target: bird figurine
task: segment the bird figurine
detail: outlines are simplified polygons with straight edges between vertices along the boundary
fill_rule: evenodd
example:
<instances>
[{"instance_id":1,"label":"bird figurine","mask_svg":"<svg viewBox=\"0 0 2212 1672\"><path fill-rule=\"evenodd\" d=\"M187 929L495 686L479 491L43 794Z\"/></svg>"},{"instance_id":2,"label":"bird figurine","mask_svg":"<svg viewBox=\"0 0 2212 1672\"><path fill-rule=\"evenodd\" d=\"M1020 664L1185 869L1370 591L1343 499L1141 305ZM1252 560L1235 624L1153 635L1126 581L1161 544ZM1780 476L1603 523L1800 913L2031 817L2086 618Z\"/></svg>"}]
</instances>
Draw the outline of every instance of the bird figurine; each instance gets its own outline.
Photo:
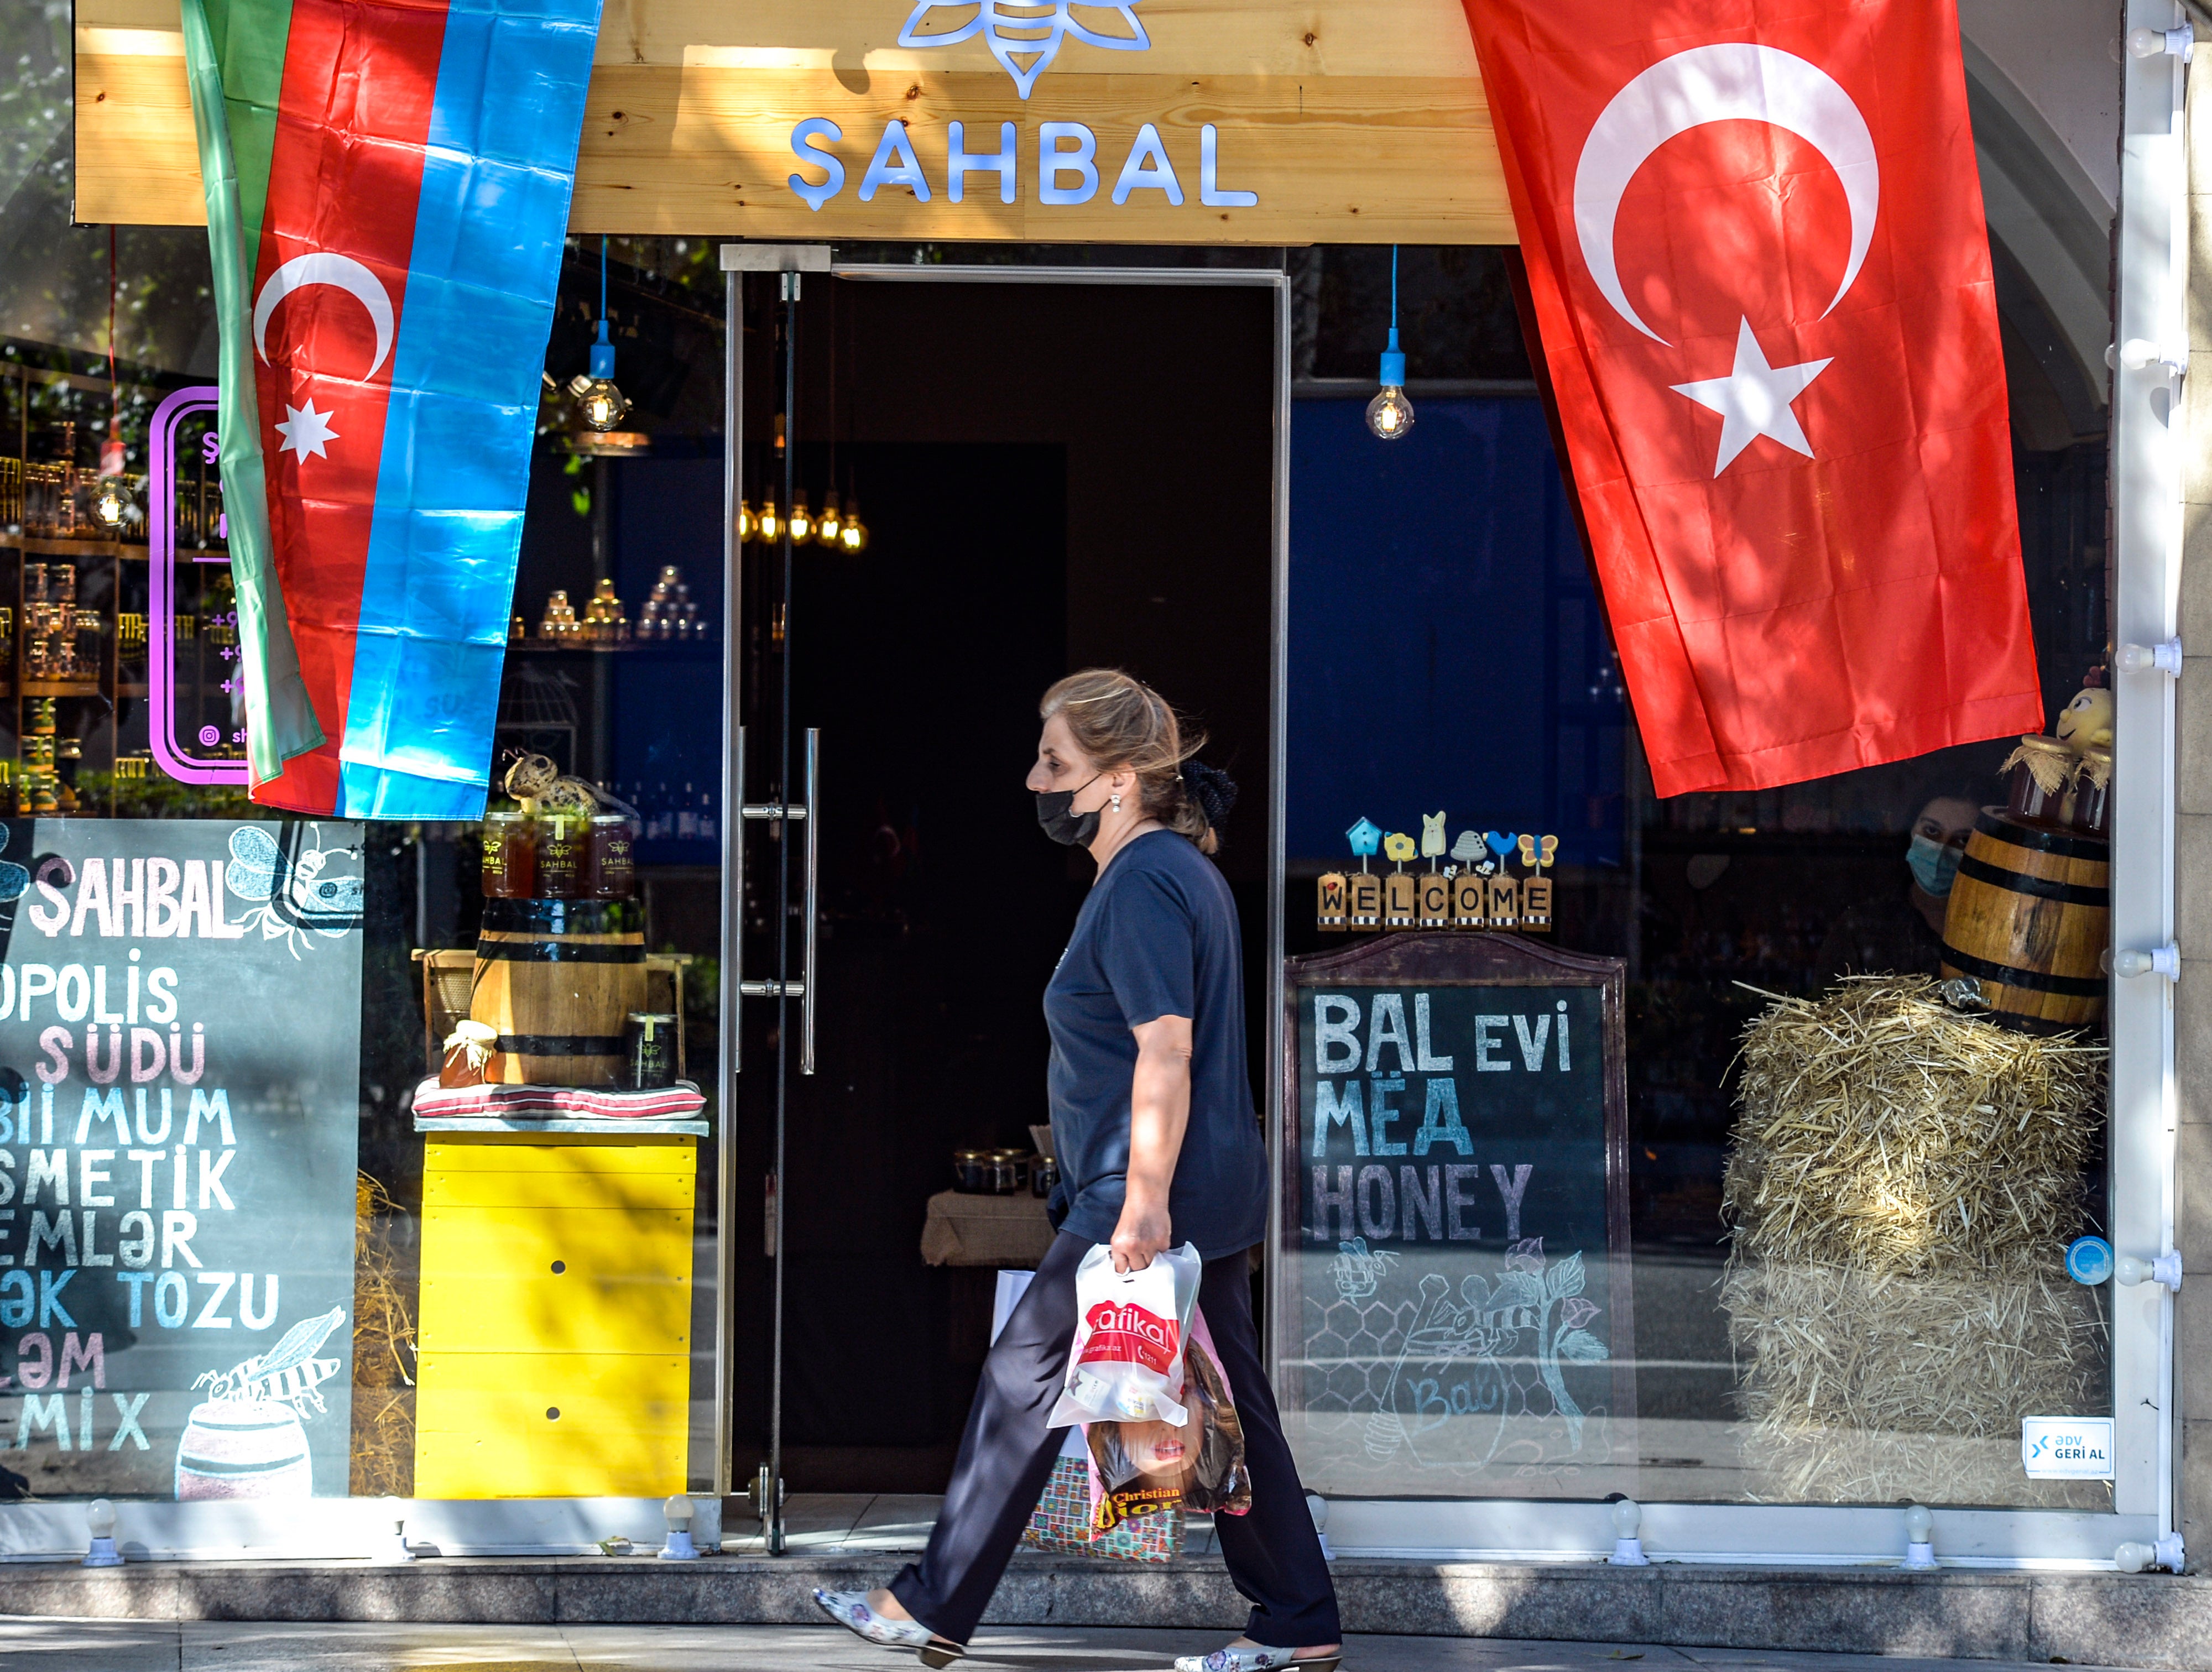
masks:
<instances>
[{"instance_id":1,"label":"bird figurine","mask_svg":"<svg viewBox=\"0 0 2212 1672\"><path fill-rule=\"evenodd\" d=\"M1410 836L1401 832L1390 833L1383 840L1383 850L1387 858L1401 864L1414 858L1416 850L1414 841Z\"/></svg>"},{"instance_id":2,"label":"bird figurine","mask_svg":"<svg viewBox=\"0 0 2212 1672\"><path fill-rule=\"evenodd\" d=\"M1422 830L1419 850L1423 857L1433 860L1443 856L1446 851L1445 812L1440 811L1433 815L1421 814Z\"/></svg>"},{"instance_id":3,"label":"bird figurine","mask_svg":"<svg viewBox=\"0 0 2212 1672\"><path fill-rule=\"evenodd\" d=\"M1363 871L1366 870L1366 860L1378 851L1382 835L1379 828L1363 817L1345 833L1353 854L1361 860Z\"/></svg>"},{"instance_id":4,"label":"bird figurine","mask_svg":"<svg viewBox=\"0 0 2212 1672\"><path fill-rule=\"evenodd\" d=\"M2092 746L2111 747L2114 734L2114 702L2112 690L2098 687L2084 687L2058 714L2054 729L2057 737L2079 757Z\"/></svg>"},{"instance_id":5,"label":"bird figurine","mask_svg":"<svg viewBox=\"0 0 2212 1672\"><path fill-rule=\"evenodd\" d=\"M1485 833L1484 840L1490 851L1502 861L1512 854L1517 840L1514 835L1492 830Z\"/></svg>"}]
</instances>

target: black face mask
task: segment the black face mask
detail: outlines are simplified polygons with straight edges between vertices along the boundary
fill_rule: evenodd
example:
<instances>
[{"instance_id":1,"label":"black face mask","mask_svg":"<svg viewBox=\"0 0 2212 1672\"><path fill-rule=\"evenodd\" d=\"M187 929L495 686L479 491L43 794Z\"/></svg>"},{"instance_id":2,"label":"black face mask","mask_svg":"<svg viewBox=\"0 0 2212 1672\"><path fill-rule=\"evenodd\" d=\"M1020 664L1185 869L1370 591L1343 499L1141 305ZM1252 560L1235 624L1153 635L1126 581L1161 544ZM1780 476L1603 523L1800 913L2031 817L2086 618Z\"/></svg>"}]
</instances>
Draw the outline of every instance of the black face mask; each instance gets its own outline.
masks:
<instances>
[{"instance_id":1,"label":"black face mask","mask_svg":"<svg viewBox=\"0 0 2212 1672\"><path fill-rule=\"evenodd\" d=\"M1062 845L1085 846L1097 836L1101 818L1100 809L1079 814L1071 811L1073 797L1103 775L1094 775L1093 779L1073 789L1036 793L1037 819L1046 836Z\"/></svg>"}]
</instances>

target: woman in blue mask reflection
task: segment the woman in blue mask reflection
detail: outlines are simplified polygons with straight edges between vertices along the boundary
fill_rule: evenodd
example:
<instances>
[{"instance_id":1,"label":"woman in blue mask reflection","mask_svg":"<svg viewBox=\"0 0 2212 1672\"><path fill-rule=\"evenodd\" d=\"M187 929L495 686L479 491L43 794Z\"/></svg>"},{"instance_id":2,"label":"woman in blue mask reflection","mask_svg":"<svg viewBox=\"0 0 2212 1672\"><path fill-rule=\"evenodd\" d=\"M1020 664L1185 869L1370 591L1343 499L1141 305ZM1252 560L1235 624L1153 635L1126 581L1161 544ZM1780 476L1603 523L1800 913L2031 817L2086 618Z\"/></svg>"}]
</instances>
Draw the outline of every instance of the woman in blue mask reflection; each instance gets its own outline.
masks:
<instances>
[{"instance_id":1,"label":"woman in blue mask reflection","mask_svg":"<svg viewBox=\"0 0 2212 1672\"><path fill-rule=\"evenodd\" d=\"M1848 974L1937 974L1944 921L1950 893L1978 812L1973 802L1959 796L1941 796L1929 801L1916 816L1904 857L1910 879L1899 891L1860 903L1841 916L1823 941L1819 964L1829 980Z\"/></svg>"}]
</instances>

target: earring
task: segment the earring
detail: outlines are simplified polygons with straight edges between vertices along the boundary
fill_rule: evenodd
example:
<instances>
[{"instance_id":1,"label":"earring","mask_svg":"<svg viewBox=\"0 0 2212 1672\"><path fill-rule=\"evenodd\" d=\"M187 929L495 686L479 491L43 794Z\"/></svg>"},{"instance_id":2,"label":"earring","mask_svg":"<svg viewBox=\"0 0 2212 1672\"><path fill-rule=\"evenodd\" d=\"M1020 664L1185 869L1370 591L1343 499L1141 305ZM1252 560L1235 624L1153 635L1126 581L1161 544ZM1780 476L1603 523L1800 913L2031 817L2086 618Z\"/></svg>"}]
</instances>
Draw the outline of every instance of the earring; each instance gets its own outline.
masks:
<instances>
[{"instance_id":1,"label":"earring","mask_svg":"<svg viewBox=\"0 0 2212 1672\"><path fill-rule=\"evenodd\" d=\"M1111 810L1117 813L1121 811L1121 796L1117 793L1109 794L1109 800Z\"/></svg>"}]
</instances>

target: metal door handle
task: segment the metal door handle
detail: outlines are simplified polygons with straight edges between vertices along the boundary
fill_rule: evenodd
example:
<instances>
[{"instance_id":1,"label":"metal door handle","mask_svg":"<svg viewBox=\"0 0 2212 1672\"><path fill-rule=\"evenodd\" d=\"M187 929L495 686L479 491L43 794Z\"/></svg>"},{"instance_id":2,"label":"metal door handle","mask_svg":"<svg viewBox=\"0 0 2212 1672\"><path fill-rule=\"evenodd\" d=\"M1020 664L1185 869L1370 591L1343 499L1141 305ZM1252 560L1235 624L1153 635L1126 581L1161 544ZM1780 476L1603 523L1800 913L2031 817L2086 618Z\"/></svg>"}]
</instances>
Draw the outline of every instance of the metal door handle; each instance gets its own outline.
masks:
<instances>
[{"instance_id":1,"label":"metal door handle","mask_svg":"<svg viewBox=\"0 0 2212 1672\"><path fill-rule=\"evenodd\" d=\"M734 784L738 794L738 833L731 862L732 886L737 890L740 926L732 950L732 976L739 997L799 998L802 1008L801 1073L810 1075L816 1072L816 1006L818 899L818 848L816 832L818 789L819 729L807 729L802 801L796 803L744 803L744 727L736 729ZM804 920L802 973L799 979L744 980L742 972L744 880L742 824L745 819L801 824L805 847L802 896Z\"/></svg>"}]
</instances>

